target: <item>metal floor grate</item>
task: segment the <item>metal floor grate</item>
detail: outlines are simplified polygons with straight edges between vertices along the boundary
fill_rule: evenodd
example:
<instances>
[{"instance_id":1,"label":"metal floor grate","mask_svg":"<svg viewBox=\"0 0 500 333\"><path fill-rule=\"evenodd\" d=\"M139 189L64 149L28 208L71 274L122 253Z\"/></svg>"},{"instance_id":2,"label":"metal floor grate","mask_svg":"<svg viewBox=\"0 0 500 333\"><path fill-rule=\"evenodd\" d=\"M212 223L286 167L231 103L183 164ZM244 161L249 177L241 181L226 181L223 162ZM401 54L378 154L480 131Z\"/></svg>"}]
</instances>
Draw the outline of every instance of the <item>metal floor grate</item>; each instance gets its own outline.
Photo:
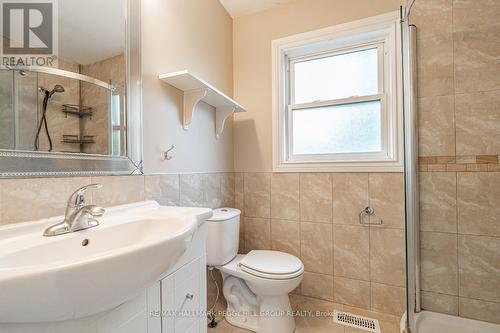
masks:
<instances>
[{"instance_id":1,"label":"metal floor grate","mask_svg":"<svg viewBox=\"0 0 500 333\"><path fill-rule=\"evenodd\" d=\"M344 325L357 328L363 330L376 333L381 333L381 332L378 320L370 318L352 314L347 312L334 311L334 322Z\"/></svg>"}]
</instances>

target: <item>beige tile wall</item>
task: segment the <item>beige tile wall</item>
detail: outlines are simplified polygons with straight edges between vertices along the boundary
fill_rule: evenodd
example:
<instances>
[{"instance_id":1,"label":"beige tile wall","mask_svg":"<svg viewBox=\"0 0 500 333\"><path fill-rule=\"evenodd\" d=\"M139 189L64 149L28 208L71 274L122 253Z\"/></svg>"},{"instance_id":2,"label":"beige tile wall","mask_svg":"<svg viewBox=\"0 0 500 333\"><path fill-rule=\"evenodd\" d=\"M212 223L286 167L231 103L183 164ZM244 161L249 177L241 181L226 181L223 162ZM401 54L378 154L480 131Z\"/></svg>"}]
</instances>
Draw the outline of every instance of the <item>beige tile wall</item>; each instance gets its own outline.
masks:
<instances>
[{"instance_id":1,"label":"beige tile wall","mask_svg":"<svg viewBox=\"0 0 500 333\"><path fill-rule=\"evenodd\" d=\"M92 117L85 117L81 118L80 127L82 131L82 135L94 135L95 144L82 145L82 152L87 153L110 155L109 148L111 138L109 132L110 120L109 120L111 108L110 101L110 91L93 84L82 82L81 87L81 93L82 105L93 107L93 113ZM105 82L111 82L116 89L112 95L122 95L120 103L121 112L124 112L123 108L125 103L125 59L124 55L120 54L91 64L81 66L81 74L87 75Z\"/></svg>"},{"instance_id":2,"label":"beige tile wall","mask_svg":"<svg viewBox=\"0 0 500 333\"><path fill-rule=\"evenodd\" d=\"M404 247L402 185L402 174L331 174L211 173L207 174L170 174L160 175L14 179L0 179L0 224L16 223L63 214L67 198L78 187L92 183L102 183L104 188L88 192L88 202L100 205L107 206L151 199L165 205L177 205L215 207L225 206L241 208L243 214L241 228L240 252L244 253L254 249L272 249L284 251L298 256L303 260L306 270L303 283L295 292L303 295L361 308L398 315L404 311ZM377 218L383 218L386 224L382 227L359 226L357 213L367 205L372 205L377 211ZM209 287L209 305L212 301L214 289Z\"/></svg>"},{"instance_id":3,"label":"beige tile wall","mask_svg":"<svg viewBox=\"0 0 500 333\"><path fill-rule=\"evenodd\" d=\"M100 183L104 185L101 189L88 191L87 196L87 203L108 206L147 200L155 200L164 205L173 205L198 206L215 208L223 206L235 207L235 199L240 200L235 194L235 182L239 179L232 173L207 173L203 174L165 174L159 175L84 177L48 178L0 179L0 225L30 221L64 214L66 202L71 193L79 187L92 183ZM212 305L215 298L215 288L208 276L208 305ZM256 219L254 232L258 233L261 228L269 227L268 221L264 219L264 226L259 224L260 220ZM266 246L270 247L270 239L264 241ZM221 282L220 274L215 274L216 278ZM249 233L253 231L249 226ZM279 229L275 232L282 233Z\"/></svg>"},{"instance_id":4,"label":"beige tile wall","mask_svg":"<svg viewBox=\"0 0 500 333\"><path fill-rule=\"evenodd\" d=\"M39 73L36 85L44 87L50 91L57 84L64 86L65 92L54 94L48 103L46 116L53 145L53 151L60 152L80 152L79 145L63 143L62 138L64 134L76 135L80 135L80 122L78 117L70 116L65 116L61 111L63 104L78 104L80 95L78 81L73 79L63 77L44 73ZM43 95L34 96L30 94L25 94L22 103L29 105L30 101L30 96L37 97L38 105L38 119L41 117L43 101ZM78 72L78 65L59 59L59 69L67 70L73 72ZM40 151L48 151L49 147L49 142L44 130L42 130L40 136ZM34 150L34 142L26 142L15 149L26 150ZM37 129L38 121L22 130L28 132L36 133ZM27 118L33 112L33 108L23 108L21 118ZM33 93L36 94L37 86L25 87L26 88L31 88ZM32 135L24 133L27 137L31 137Z\"/></svg>"},{"instance_id":5,"label":"beige tile wall","mask_svg":"<svg viewBox=\"0 0 500 333\"><path fill-rule=\"evenodd\" d=\"M256 249L274 249L298 255L306 266L304 278L296 293L347 305L399 315L405 311L405 266L404 253L403 178L402 174L335 173L235 173L235 206L243 211L240 245L244 253ZM359 212L370 204L376 211L376 219L384 219L383 227L360 226L358 218Z\"/></svg>"},{"instance_id":6,"label":"beige tile wall","mask_svg":"<svg viewBox=\"0 0 500 333\"><path fill-rule=\"evenodd\" d=\"M106 206L129 203L144 200L155 200L164 205L176 205L180 203L191 206L199 206L215 208L222 206L234 206L234 173L211 173L209 174L198 174L135 176L74 177L62 178L0 179L0 225L5 224L22 222L64 214L66 202L70 194L79 187L92 183L102 183L104 188L89 191L86 202Z\"/></svg>"},{"instance_id":7,"label":"beige tile wall","mask_svg":"<svg viewBox=\"0 0 500 333\"><path fill-rule=\"evenodd\" d=\"M497 165L500 152L500 113L498 109L500 102L500 63L498 59L500 51L500 2L495 0L417 0L410 19L417 27L420 155L422 160L428 160L420 175L421 260L422 304L424 309L492 322L500 323L500 208L500 169ZM491 157L495 162L480 157L485 155Z\"/></svg>"},{"instance_id":8,"label":"beige tile wall","mask_svg":"<svg viewBox=\"0 0 500 333\"><path fill-rule=\"evenodd\" d=\"M500 133L498 129L500 114L497 109L500 98L500 63L498 59L500 44L498 17L500 10L500 2L493 0L417 0L410 19L417 27L418 80L420 149L420 156L464 155L499 154Z\"/></svg>"}]
</instances>

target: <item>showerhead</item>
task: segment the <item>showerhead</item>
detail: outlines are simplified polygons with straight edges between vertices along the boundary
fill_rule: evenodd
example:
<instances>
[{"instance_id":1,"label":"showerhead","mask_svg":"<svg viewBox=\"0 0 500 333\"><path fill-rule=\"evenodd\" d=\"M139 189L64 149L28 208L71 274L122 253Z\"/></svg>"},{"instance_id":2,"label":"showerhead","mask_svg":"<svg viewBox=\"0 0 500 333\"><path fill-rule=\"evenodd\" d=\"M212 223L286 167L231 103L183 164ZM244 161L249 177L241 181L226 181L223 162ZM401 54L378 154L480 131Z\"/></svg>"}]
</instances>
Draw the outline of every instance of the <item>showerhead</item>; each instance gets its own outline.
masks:
<instances>
[{"instance_id":1,"label":"showerhead","mask_svg":"<svg viewBox=\"0 0 500 333\"><path fill-rule=\"evenodd\" d=\"M58 84L56 84L53 89L49 94L49 98L50 97L55 93L63 93L65 90L63 86Z\"/></svg>"},{"instance_id":2,"label":"showerhead","mask_svg":"<svg viewBox=\"0 0 500 333\"><path fill-rule=\"evenodd\" d=\"M42 86L39 86L38 90L43 93L47 95L49 98L55 93L63 93L65 90L63 86L58 84L57 83L51 91L50 91Z\"/></svg>"}]
</instances>

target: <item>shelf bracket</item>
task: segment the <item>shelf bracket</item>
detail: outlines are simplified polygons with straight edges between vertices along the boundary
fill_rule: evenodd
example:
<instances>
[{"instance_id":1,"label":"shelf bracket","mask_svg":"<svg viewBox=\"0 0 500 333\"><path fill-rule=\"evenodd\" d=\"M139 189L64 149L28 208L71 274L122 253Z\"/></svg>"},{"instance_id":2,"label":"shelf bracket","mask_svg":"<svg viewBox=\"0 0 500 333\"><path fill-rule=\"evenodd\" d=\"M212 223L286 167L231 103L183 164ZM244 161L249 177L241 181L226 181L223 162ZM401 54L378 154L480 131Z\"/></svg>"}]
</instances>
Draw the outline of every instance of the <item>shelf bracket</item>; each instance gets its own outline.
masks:
<instances>
[{"instance_id":1,"label":"shelf bracket","mask_svg":"<svg viewBox=\"0 0 500 333\"><path fill-rule=\"evenodd\" d=\"M236 108L235 106L221 106L216 108L216 113L215 117L216 125L216 138L219 139L219 138L222 133L224 129L226 119L232 115L235 112Z\"/></svg>"},{"instance_id":2,"label":"shelf bracket","mask_svg":"<svg viewBox=\"0 0 500 333\"><path fill-rule=\"evenodd\" d=\"M183 112L183 129L188 130L193 118L194 111L197 104L206 96L208 92L208 88L202 88L200 89L192 90L184 92L183 103L184 101Z\"/></svg>"}]
</instances>

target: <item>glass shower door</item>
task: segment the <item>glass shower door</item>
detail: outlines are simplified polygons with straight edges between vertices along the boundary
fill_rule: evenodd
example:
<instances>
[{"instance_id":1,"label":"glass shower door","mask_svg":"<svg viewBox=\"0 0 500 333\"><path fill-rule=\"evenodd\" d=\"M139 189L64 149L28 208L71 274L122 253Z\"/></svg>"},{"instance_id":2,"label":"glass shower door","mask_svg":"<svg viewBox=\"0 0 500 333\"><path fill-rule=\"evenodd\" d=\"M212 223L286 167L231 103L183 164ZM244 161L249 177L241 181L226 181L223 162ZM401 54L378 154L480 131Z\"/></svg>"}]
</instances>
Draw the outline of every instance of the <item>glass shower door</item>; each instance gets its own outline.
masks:
<instances>
[{"instance_id":1,"label":"glass shower door","mask_svg":"<svg viewBox=\"0 0 500 333\"><path fill-rule=\"evenodd\" d=\"M0 69L0 140L0 149L14 149L15 144L14 125L14 112L13 105L14 101L13 96L14 92L13 85L13 72L9 70Z\"/></svg>"}]
</instances>

